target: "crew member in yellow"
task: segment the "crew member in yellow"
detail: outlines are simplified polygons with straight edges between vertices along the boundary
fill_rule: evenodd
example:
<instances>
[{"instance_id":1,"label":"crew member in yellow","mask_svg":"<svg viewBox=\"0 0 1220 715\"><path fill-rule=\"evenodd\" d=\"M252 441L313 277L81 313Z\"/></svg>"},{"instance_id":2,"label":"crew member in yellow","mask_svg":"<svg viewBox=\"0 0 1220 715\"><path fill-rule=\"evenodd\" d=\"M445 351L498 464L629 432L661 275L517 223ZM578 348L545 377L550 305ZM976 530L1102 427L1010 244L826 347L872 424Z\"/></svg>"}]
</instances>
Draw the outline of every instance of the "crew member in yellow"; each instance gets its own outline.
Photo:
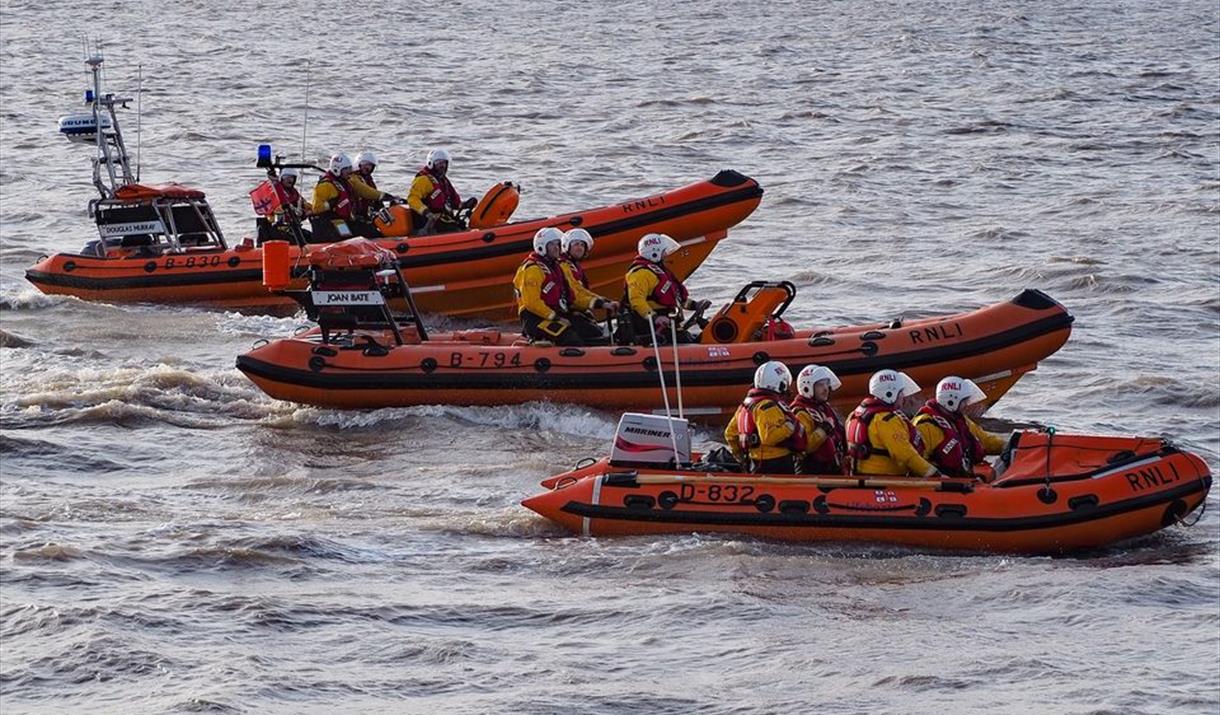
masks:
<instances>
[{"instance_id":1,"label":"crew member in yellow","mask_svg":"<svg viewBox=\"0 0 1220 715\"><path fill-rule=\"evenodd\" d=\"M985 460L986 455L999 455L1007 444L1006 437L983 430L972 418L985 409L986 395L973 381L950 375L938 383L935 396L922 406L913 421L925 446L923 456L933 463L945 476L966 477L980 476L987 480L994 475Z\"/></svg>"},{"instance_id":2,"label":"crew member in yellow","mask_svg":"<svg viewBox=\"0 0 1220 715\"><path fill-rule=\"evenodd\" d=\"M869 382L869 397L865 398L848 419L846 429L849 473L865 475L912 475L925 477L940 476L937 468L922 456L923 446L919 433L900 410L900 401L918 393L919 386L904 373L886 369L874 373Z\"/></svg>"},{"instance_id":3,"label":"crew member in yellow","mask_svg":"<svg viewBox=\"0 0 1220 715\"><path fill-rule=\"evenodd\" d=\"M532 341L547 341L560 345L580 345L603 338L603 333L596 323L574 317L571 312L572 294L559 262L562 248L563 232L553 227L545 227L536 233L533 240L533 250L522 263L515 274L513 282L523 334Z\"/></svg>"},{"instance_id":4,"label":"crew member in yellow","mask_svg":"<svg viewBox=\"0 0 1220 715\"><path fill-rule=\"evenodd\" d=\"M562 240L562 252L560 264L572 294L572 309L575 316L596 324L596 320L590 311L604 309L612 315L617 313L620 306L619 302L604 297L592 291L581 262L591 251L594 240L587 230L580 228L573 228L565 233Z\"/></svg>"},{"instance_id":5,"label":"crew member in yellow","mask_svg":"<svg viewBox=\"0 0 1220 715\"><path fill-rule=\"evenodd\" d=\"M368 186L362 182L352 181L353 162L346 154L340 153L332 156L327 170L320 179L314 190L312 205L317 218L333 227L330 238L346 238L356 235L379 238L380 234L370 223L360 220L357 211L357 200L376 201L391 201L395 197ZM315 222L315 236L319 231L319 222Z\"/></svg>"},{"instance_id":6,"label":"crew member in yellow","mask_svg":"<svg viewBox=\"0 0 1220 715\"><path fill-rule=\"evenodd\" d=\"M804 367L796 378L797 397L788 405L793 414L805 429L807 444L798 464L798 473L816 475L838 475L843 473L846 448L845 427L829 402L830 394L841 387L841 381L830 368L815 364Z\"/></svg>"},{"instance_id":7,"label":"crew member in yellow","mask_svg":"<svg viewBox=\"0 0 1220 715\"><path fill-rule=\"evenodd\" d=\"M756 369L753 386L725 429L724 435L731 452L751 473L766 474L796 474L796 459L805 451L806 439L804 429L784 402L792 382L791 373L784 363L777 361L768 361Z\"/></svg>"},{"instance_id":8,"label":"crew member in yellow","mask_svg":"<svg viewBox=\"0 0 1220 715\"><path fill-rule=\"evenodd\" d=\"M670 322L682 323L682 309L705 310L711 302L697 302L690 299L686 288L673 272L664 264L664 259L679 249L681 244L667 235L652 233L642 237L637 246L638 254L629 267L626 277L624 302L627 308L624 312L633 329L634 341L643 344L651 344L653 330L659 342L667 342L671 339ZM678 342L696 342L697 338L684 330L677 332ZM649 322L654 327L650 331Z\"/></svg>"},{"instance_id":9,"label":"crew member in yellow","mask_svg":"<svg viewBox=\"0 0 1220 715\"><path fill-rule=\"evenodd\" d=\"M457 215L458 210L467 206L473 207L477 200L471 198L465 205L447 175L450 165L450 154L446 149L436 148L429 152L424 167L418 171L407 196L407 203L412 212L414 235L427 235L465 230L465 224Z\"/></svg>"},{"instance_id":10,"label":"crew member in yellow","mask_svg":"<svg viewBox=\"0 0 1220 715\"><path fill-rule=\"evenodd\" d=\"M356 221L371 225L374 218L373 214L382 207L383 199L393 199L388 195L379 191L373 175L378 162L376 155L370 151L364 151L357 155L355 161L355 167L349 179L355 194L353 201L353 214ZM380 198L375 199L368 199L375 191Z\"/></svg>"}]
</instances>

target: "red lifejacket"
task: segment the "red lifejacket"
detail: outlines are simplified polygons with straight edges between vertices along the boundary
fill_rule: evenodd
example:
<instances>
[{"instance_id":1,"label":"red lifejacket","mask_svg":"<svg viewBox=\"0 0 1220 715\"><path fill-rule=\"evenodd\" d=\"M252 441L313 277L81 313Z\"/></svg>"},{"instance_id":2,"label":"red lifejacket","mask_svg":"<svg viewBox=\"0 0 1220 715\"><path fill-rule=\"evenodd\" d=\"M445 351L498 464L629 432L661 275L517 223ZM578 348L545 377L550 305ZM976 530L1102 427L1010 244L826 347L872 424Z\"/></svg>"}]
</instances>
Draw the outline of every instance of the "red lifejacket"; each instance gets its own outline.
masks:
<instances>
[{"instance_id":1,"label":"red lifejacket","mask_svg":"<svg viewBox=\"0 0 1220 715\"><path fill-rule=\"evenodd\" d=\"M327 171L320 180L320 183L325 182L333 184L337 191L337 196L331 203L331 207L327 213L332 213L336 217L342 219L351 219L353 215L352 191L346 180Z\"/></svg>"},{"instance_id":2,"label":"red lifejacket","mask_svg":"<svg viewBox=\"0 0 1220 715\"><path fill-rule=\"evenodd\" d=\"M294 187L289 187L278 181L271 182L277 193L281 206L291 206L299 212L303 204L300 192ZM282 219L286 216L286 212L281 214L280 218Z\"/></svg>"},{"instance_id":3,"label":"red lifejacket","mask_svg":"<svg viewBox=\"0 0 1220 715\"><path fill-rule=\"evenodd\" d=\"M678 308L684 305L688 298L688 293L686 288L670 270L667 266L653 262L638 256L630 264L627 276L638 270L650 270L657 276L658 282L648 297L650 301L666 308ZM629 297L625 291L623 303L629 305Z\"/></svg>"},{"instance_id":4,"label":"red lifejacket","mask_svg":"<svg viewBox=\"0 0 1220 715\"><path fill-rule=\"evenodd\" d=\"M873 455L889 457L889 452L882 447L874 446L868 436L868 429L871 422L876 416L898 412L897 405L888 404L870 395L851 413L846 426L847 454L852 462L859 462ZM904 420L908 430L908 436L916 451L922 453L923 447L922 440L916 428L908 421Z\"/></svg>"},{"instance_id":5,"label":"red lifejacket","mask_svg":"<svg viewBox=\"0 0 1220 715\"><path fill-rule=\"evenodd\" d=\"M804 462L805 473L816 474L833 474L842 473L847 444L844 425L828 402L807 398L802 395L797 397L791 404L793 412L803 410L810 414L816 427L826 432L827 438L812 454L806 455Z\"/></svg>"},{"instance_id":6,"label":"red lifejacket","mask_svg":"<svg viewBox=\"0 0 1220 715\"><path fill-rule=\"evenodd\" d=\"M457 209L461 203L459 195L447 177L438 177L429 169L425 167L417 172L416 177L427 176L433 183L433 191L423 198L423 202L428 209L435 212Z\"/></svg>"},{"instance_id":7,"label":"red lifejacket","mask_svg":"<svg viewBox=\"0 0 1220 715\"><path fill-rule=\"evenodd\" d=\"M960 413L948 411L933 398L929 400L920 408L914 421L916 425L924 421L933 421L942 431L944 436L941 442L934 446L929 459L945 473L963 477L972 475L974 465L982 462L986 455L985 448L981 441L976 438L970 429L965 416Z\"/></svg>"},{"instance_id":8,"label":"red lifejacket","mask_svg":"<svg viewBox=\"0 0 1220 715\"><path fill-rule=\"evenodd\" d=\"M541 268L546 275L541 291L541 298L547 306L558 313L564 313L568 311L571 303L571 294L566 279L558 262L549 259L532 251L523 262L523 266L535 265Z\"/></svg>"},{"instance_id":9,"label":"red lifejacket","mask_svg":"<svg viewBox=\"0 0 1220 715\"><path fill-rule=\"evenodd\" d=\"M570 269L572 275L585 289L589 289L589 281L580 263L568 256L565 256L560 259L566 263Z\"/></svg>"},{"instance_id":10,"label":"red lifejacket","mask_svg":"<svg viewBox=\"0 0 1220 715\"><path fill-rule=\"evenodd\" d=\"M761 446L758 428L753 416L753 407L765 401L772 401L781 409L794 427L794 432L783 445L796 452L803 452L807 444L807 437L802 426L782 400L782 396L775 391L756 388L751 388L737 413L738 442L744 454L750 449Z\"/></svg>"}]
</instances>

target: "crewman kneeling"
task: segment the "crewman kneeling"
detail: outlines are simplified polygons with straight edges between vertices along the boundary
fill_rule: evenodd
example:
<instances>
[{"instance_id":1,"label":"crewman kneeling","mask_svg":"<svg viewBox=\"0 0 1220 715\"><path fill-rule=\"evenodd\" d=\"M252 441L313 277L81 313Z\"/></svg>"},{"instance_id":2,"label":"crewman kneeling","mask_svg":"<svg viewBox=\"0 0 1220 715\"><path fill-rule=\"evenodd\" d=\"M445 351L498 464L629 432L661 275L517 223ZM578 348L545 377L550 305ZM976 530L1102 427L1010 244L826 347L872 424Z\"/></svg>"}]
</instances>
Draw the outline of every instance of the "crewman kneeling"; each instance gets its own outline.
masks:
<instances>
[{"instance_id":1,"label":"crewman kneeling","mask_svg":"<svg viewBox=\"0 0 1220 715\"><path fill-rule=\"evenodd\" d=\"M603 336L608 339L608 335L601 333L596 320L590 311L604 309L612 315L617 313L620 306L619 302L601 296L591 290L589 281L580 262L592 251L593 239L587 230L580 228L574 228L564 233L562 241L562 254L560 258L560 264L572 295L572 322L582 322L587 325L581 327L582 334L593 335L588 326L591 325Z\"/></svg>"},{"instance_id":2,"label":"crewman kneeling","mask_svg":"<svg viewBox=\"0 0 1220 715\"><path fill-rule=\"evenodd\" d=\"M864 399L848 419L846 427L848 450L849 473L865 475L912 475L926 477L939 476L937 468L922 456L923 446L919 433L900 410L900 401L917 393L919 386L905 373L887 369L876 372L869 380L870 396Z\"/></svg>"},{"instance_id":3,"label":"crewman kneeling","mask_svg":"<svg viewBox=\"0 0 1220 715\"><path fill-rule=\"evenodd\" d=\"M967 415L970 407L980 411L985 405L986 395L973 381L950 375L938 383L935 396L922 406L913 421L924 444L924 457L931 461L945 476L960 477L974 477L976 467L983 467L983 476L987 476L985 455L999 455L1008 442L1005 437L985 431Z\"/></svg>"},{"instance_id":4,"label":"crewman kneeling","mask_svg":"<svg viewBox=\"0 0 1220 715\"><path fill-rule=\"evenodd\" d=\"M687 290L680 280L664 263L664 259L680 248L680 244L668 235L652 233L642 237L637 246L638 256L630 265L626 277L624 303L626 307L625 315L632 330L631 342L650 346L654 332L658 342L668 342L671 338L671 323L682 324L682 309L696 310L705 308L711 303L701 303L690 300ZM697 342L697 338L684 330L678 330L677 341L681 343Z\"/></svg>"},{"instance_id":5,"label":"crewman kneeling","mask_svg":"<svg viewBox=\"0 0 1220 715\"><path fill-rule=\"evenodd\" d=\"M725 429L724 435L731 452L747 466L749 472L761 474L795 474L796 459L805 449L805 430L784 403L792 381L790 370L780 361L769 361L759 367L754 374L754 385Z\"/></svg>"},{"instance_id":6,"label":"crewman kneeling","mask_svg":"<svg viewBox=\"0 0 1220 715\"><path fill-rule=\"evenodd\" d=\"M830 394L841 386L841 382L829 367L808 364L798 375L796 380L797 396L790 405L793 414L801 424L807 436L807 445L798 465L798 474L840 475L844 473L846 450L846 441L844 425L828 401Z\"/></svg>"},{"instance_id":7,"label":"crewman kneeling","mask_svg":"<svg viewBox=\"0 0 1220 715\"><path fill-rule=\"evenodd\" d=\"M531 340L551 342L560 345L580 345L591 339L600 339L603 333L596 324L572 320L569 311L572 301L572 294L559 263L563 232L553 227L545 227L536 233L533 240L534 250L519 267L513 281L519 316L522 322L523 334Z\"/></svg>"}]
</instances>

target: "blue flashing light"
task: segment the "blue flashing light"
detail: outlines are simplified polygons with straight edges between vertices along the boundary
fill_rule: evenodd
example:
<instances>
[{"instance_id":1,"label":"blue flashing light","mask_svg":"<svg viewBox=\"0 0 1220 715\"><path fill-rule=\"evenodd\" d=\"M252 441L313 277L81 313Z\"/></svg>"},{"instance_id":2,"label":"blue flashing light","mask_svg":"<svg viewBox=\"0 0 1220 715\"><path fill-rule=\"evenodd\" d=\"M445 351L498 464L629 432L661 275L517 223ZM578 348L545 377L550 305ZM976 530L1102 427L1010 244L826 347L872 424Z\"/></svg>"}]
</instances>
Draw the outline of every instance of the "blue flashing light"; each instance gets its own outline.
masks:
<instances>
[{"instance_id":1,"label":"blue flashing light","mask_svg":"<svg viewBox=\"0 0 1220 715\"><path fill-rule=\"evenodd\" d=\"M85 103L92 103L94 100L94 92L90 88L85 91Z\"/></svg>"},{"instance_id":2,"label":"blue flashing light","mask_svg":"<svg viewBox=\"0 0 1220 715\"><path fill-rule=\"evenodd\" d=\"M257 166L263 167L272 166L272 146L269 144L259 144L257 150Z\"/></svg>"}]
</instances>

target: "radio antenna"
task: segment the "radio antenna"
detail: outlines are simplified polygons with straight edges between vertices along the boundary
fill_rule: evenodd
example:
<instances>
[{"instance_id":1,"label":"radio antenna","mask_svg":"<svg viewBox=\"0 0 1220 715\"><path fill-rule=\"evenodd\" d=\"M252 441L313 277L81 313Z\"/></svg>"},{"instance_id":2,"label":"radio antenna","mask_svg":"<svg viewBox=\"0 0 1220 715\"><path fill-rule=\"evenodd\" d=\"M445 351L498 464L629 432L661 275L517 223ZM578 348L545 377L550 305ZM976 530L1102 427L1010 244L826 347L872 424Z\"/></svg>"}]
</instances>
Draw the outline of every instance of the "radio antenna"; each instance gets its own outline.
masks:
<instances>
[{"instance_id":1,"label":"radio antenna","mask_svg":"<svg viewBox=\"0 0 1220 715\"><path fill-rule=\"evenodd\" d=\"M141 120L142 114L142 65L138 65L137 94L137 149L136 172L136 182L140 182L141 164L141 153L142 137L141 130L142 124Z\"/></svg>"},{"instance_id":2,"label":"radio antenna","mask_svg":"<svg viewBox=\"0 0 1220 715\"><path fill-rule=\"evenodd\" d=\"M310 72L310 67L311 61L307 60L305 76L305 100L303 124L301 158L302 162L307 161L306 149L308 120L309 102Z\"/></svg>"}]
</instances>

